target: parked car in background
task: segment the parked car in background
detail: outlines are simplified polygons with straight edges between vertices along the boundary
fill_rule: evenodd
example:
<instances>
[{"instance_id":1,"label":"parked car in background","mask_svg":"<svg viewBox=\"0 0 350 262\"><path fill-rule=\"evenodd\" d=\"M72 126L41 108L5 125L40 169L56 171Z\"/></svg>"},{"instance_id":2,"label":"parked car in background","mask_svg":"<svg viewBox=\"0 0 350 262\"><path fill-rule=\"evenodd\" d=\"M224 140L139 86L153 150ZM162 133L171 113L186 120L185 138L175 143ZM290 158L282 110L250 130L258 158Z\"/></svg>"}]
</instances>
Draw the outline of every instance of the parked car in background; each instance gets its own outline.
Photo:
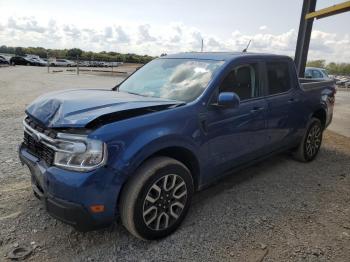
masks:
<instances>
[{"instance_id":1,"label":"parked car in background","mask_svg":"<svg viewBox=\"0 0 350 262\"><path fill-rule=\"evenodd\" d=\"M201 53L169 55L151 61L113 89L83 89L53 92L39 97L25 109L26 117L24 121L24 140L19 149L20 160L29 167L34 194L45 203L45 207L52 216L83 231L111 224L120 216L122 224L135 236L142 239L155 239L167 236L179 227L189 209L193 193L206 187L233 171L265 159L273 154L290 150L298 161L309 162L315 159L321 146L323 132L331 122L335 97L334 81L298 79L294 62L290 57L274 55L242 53Z\"/></svg>"},{"instance_id":2,"label":"parked car in background","mask_svg":"<svg viewBox=\"0 0 350 262\"><path fill-rule=\"evenodd\" d=\"M10 64L13 65L19 65L36 66L41 65L40 63L29 58L20 56L15 56L10 59Z\"/></svg>"},{"instance_id":3,"label":"parked car in background","mask_svg":"<svg viewBox=\"0 0 350 262\"><path fill-rule=\"evenodd\" d=\"M90 65L89 61L79 61L79 66L84 67L89 67Z\"/></svg>"},{"instance_id":4,"label":"parked car in background","mask_svg":"<svg viewBox=\"0 0 350 262\"><path fill-rule=\"evenodd\" d=\"M326 70L327 69L312 67L306 67L305 72L305 78L321 80L329 80L331 79L328 74Z\"/></svg>"},{"instance_id":5,"label":"parked car in background","mask_svg":"<svg viewBox=\"0 0 350 262\"><path fill-rule=\"evenodd\" d=\"M76 66L76 63L70 60L64 59L56 59L52 61L50 61L50 66L57 66L72 67Z\"/></svg>"},{"instance_id":6,"label":"parked car in background","mask_svg":"<svg viewBox=\"0 0 350 262\"><path fill-rule=\"evenodd\" d=\"M123 62L110 62L110 66L117 67L123 64Z\"/></svg>"},{"instance_id":7,"label":"parked car in background","mask_svg":"<svg viewBox=\"0 0 350 262\"><path fill-rule=\"evenodd\" d=\"M35 63L36 65L41 66L47 66L47 61L44 60L39 57L26 57L26 59L31 61Z\"/></svg>"},{"instance_id":8,"label":"parked car in background","mask_svg":"<svg viewBox=\"0 0 350 262\"><path fill-rule=\"evenodd\" d=\"M335 77L336 85L340 87L346 87L350 85L347 83L350 83L350 77L348 76L337 76Z\"/></svg>"},{"instance_id":9,"label":"parked car in background","mask_svg":"<svg viewBox=\"0 0 350 262\"><path fill-rule=\"evenodd\" d=\"M0 64L5 65L9 65L9 61L5 58L6 57L0 56Z\"/></svg>"}]
</instances>

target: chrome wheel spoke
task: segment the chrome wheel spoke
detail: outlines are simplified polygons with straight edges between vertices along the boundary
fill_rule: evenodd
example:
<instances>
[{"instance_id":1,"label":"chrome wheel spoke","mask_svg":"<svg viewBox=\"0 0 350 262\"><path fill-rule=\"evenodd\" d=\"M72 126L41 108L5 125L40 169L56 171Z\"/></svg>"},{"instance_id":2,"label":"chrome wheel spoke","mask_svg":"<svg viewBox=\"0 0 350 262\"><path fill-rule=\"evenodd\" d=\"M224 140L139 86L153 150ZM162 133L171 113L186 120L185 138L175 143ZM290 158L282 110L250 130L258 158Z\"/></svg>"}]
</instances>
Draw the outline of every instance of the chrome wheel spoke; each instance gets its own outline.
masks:
<instances>
[{"instance_id":1,"label":"chrome wheel spoke","mask_svg":"<svg viewBox=\"0 0 350 262\"><path fill-rule=\"evenodd\" d=\"M179 213L181 213L184 207L184 205L182 203L178 202L174 202L170 207L170 215L174 217L176 220L179 216L178 212ZM178 210L180 211L177 211Z\"/></svg>"},{"instance_id":2,"label":"chrome wheel spoke","mask_svg":"<svg viewBox=\"0 0 350 262\"><path fill-rule=\"evenodd\" d=\"M146 200L150 202L151 203L155 203L159 198L161 193L161 189L158 185L154 184L151 188L149 192L146 197Z\"/></svg>"},{"instance_id":3,"label":"chrome wheel spoke","mask_svg":"<svg viewBox=\"0 0 350 262\"><path fill-rule=\"evenodd\" d=\"M167 213L163 212L158 216L158 217L156 225L156 230L164 229L168 228L169 224L169 215Z\"/></svg>"},{"instance_id":4,"label":"chrome wheel spoke","mask_svg":"<svg viewBox=\"0 0 350 262\"><path fill-rule=\"evenodd\" d=\"M173 195L172 195L175 199L179 199L186 195L187 193L186 187L185 186L185 182L183 181L178 185L177 185L173 192Z\"/></svg>"},{"instance_id":5,"label":"chrome wheel spoke","mask_svg":"<svg viewBox=\"0 0 350 262\"><path fill-rule=\"evenodd\" d=\"M176 181L176 176L174 175L167 175L164 177L163 188L165 191L169 191L173 188L174 188Z\"/></svg>"},{"instance_id":6,"label":"chrome wheel spoke","mask_svg":"<svg viewBox=\"0 0 350 262\"><path fill-rule=\"evenodd\" d=\"M144 210L143 216L145 220L146 225L148 225L152 223L157 217L158 210L157 209L155 206L152 206L149 208L145 211ZM152 216L149 216L150 215ZM147 218L149 219L146 219Z\"/></svg>"}]
</instances>

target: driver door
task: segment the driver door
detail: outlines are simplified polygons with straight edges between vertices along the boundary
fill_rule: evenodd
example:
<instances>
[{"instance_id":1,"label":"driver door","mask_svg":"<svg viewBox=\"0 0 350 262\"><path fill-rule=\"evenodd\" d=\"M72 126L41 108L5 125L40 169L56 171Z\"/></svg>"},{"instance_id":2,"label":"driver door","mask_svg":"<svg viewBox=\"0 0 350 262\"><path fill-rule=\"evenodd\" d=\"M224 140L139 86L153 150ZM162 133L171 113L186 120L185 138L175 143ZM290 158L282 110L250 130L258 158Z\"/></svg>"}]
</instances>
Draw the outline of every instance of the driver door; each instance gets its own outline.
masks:
<instances>
[{"instance_id":1,"label":"driver door","mask_svg":"<svg viewBox=\"0 0 350 262\"><path fill-rule=\"evenodd\" d=\"M240 104L238 108L231 108L209 107L207 115L207 133L209 145L209 158L214 164L216 172L224 172L238 165L263 155L267 141L266 120L266 116L267 104L263 96L261 72L261 65L258 61L254 63L244 64L234 67L223 80L214 96L216 98L220 92L235 92L240 98Z\"/></svg>"}]
</instances>

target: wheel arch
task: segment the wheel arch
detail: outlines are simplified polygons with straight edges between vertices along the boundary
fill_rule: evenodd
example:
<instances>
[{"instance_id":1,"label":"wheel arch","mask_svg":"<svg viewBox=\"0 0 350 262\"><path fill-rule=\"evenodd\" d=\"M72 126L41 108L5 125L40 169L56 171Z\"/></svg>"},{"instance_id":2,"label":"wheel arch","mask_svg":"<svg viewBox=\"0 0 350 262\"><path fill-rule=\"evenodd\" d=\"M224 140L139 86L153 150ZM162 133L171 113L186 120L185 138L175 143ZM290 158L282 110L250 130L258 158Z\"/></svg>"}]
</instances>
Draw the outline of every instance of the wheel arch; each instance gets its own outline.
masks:
<instances>
[{"instance_id":1,"label":"wheel arch","mask_svg":"<svg viewBox=\"0 0 350 262\"><path fill-rule=\"evenodd\" d=\"M190 150L186 148L179 146L171 146L159 150L155 152L146 159L145 160L149 159L156 156L164 156L169 157L175 159L183 164L190 170L194 185L195 190L197 190L198 189L200 173L200 167L199 162L195 154Z\"/></svg>"},{"instance_id":2,"label":"wheel arch","mask_svg":"<svg viewBox=\"0 0 350 262\"><path fill-rule=\"evenodd\" d=\"M178 141L177 145L171 144L160 146L159 145L154 147L153 146L151 150L147 150L147 153L143 150L137 154L133 157L133 161L130 163L129 167L126 172L127 174L127 178L124 182L121 191L139 167L146 161L154 157L161 156L169 157L175 159L185 165L189 170L193 179L194 189L197 190L200 183L200 165L199 160L194 151L187 147L183 144Z\"/></svg>"}]
</instances>

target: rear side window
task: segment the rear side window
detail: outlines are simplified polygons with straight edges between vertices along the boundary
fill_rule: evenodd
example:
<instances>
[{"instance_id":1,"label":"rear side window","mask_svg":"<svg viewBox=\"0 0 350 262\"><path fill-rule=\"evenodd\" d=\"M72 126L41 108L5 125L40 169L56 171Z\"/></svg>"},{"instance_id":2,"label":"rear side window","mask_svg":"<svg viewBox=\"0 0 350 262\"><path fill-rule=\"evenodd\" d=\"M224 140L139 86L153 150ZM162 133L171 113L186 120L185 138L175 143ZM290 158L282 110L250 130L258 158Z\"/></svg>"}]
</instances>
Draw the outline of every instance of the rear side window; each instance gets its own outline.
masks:
<instances>
[{"instance_id":1,"label":"rear side window","mask_svg":"<svg viewBox=\"0 0 350 262\"><path fill-rule=\"evenodd\" d=\"M289 71L289 64L286 62L267 62L266 65L268 82L268 86L269 94L274 94L283 93L287 91L291 88L291 83Z\"/></svg>"}]
</instances>

